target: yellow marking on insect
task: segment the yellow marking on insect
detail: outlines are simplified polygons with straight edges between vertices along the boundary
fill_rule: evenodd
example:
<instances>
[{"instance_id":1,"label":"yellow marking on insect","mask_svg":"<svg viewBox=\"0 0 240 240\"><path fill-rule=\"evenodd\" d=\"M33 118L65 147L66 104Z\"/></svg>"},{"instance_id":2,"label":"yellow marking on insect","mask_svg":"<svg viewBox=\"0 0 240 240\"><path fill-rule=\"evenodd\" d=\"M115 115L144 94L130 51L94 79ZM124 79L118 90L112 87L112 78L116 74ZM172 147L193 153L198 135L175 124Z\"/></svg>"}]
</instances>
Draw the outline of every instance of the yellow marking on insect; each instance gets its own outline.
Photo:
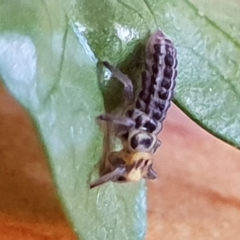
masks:
<instances>
[{"instance_id":1,"label":"yellow marking on insect","mask_svg":"<svg viewBox=\"0 0 240 240\"><path fill-rule=\"evenodd\" d=\"M116 156L120 158L125 162L126 166L126 177L127 181L138 181L146 174L148 166L152 163L152 154L144 152L128 153L127 152L123 150L123 151L116 153L115 157ZM148 159L148 163L146 166L145 163Z\"/></svg>"},{"instance_id":2,"label":"yellow marking on insect","mask_svg":"<svg viewBox=\"0 0 240 240\"><path fill-rule=\"evenodd\" d=\"M139 181L142 177L142 171L139 169L134 169L130 171L127 175L127 180L130 181Z\"/></svg>"}]
</instances>

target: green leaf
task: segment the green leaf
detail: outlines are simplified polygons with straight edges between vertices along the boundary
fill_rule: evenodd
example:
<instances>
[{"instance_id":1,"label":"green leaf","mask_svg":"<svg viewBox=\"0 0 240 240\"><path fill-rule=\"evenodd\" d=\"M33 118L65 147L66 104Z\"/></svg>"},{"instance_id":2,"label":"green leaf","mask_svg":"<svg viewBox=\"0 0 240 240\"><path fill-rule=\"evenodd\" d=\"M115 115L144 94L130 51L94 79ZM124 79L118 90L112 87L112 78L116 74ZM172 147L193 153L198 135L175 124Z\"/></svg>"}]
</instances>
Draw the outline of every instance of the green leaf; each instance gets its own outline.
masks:
<instances>
[{"instance_id":1,"label":"green leaf","mask_svg":"<svg viewBox=\"0 0 240 240\"><path fill-rule=\"evenodd\" d=\"M176 89L176 103L197 122L216 135L235 146L240 147L240 92L238 60L240 59L239 38L239 14L240 6L236 0L232 0L226 5L225 1L195 1L114 0L98 1L94 0L80 1L32 1L28 0L10 1L0 0L0 74L6 86L13 95L29 112L33 119L46 150L54 179L61 200L77 234L82 239L144 239L146 224L146 198L144 182L124 184L109 183L89 191L88 184L90 180L97 178L98 165L102 152L102 135L95 122L95 117L104 111L104 97L106 101L106 106L110 104L112 91L118 92L120 85L112 89L108 76L99 76L96 64L98 60L109 60L112 64L126 63L126 59L136 59L134 52L139 45L143 44L146 36L150 31L159 28L172 38L178 50L179 62L179 76ZM130 70L126 70L132 76L136 76Z\"/></svg>"},{"instance_id":2,"label":"green leaf","mask_svg":"<svg viewBox=\"0 0 240 240\"><path fill-rule=\"evenodd\" d=\"M104 111L102 95L97 78L96 64L97 60L88 44L85 35L80 32L75 33L75 29L64 11L66 6L59 6L58 3L46 5L47 4L22 1L14 4L6 3L1 5L0 14L9 20L0 24L0 70L2 78L9 90L30 113L37 127L42 140L43 141L60 198L75 229L81 239L128 239L126 238L142 239L145 233L146 215L146 201L145 188L143 183L123 185L110 184L91 190L88 185L93 172L93 178L97 178L98 165L102 152L102 135L95 122L95 117Z\"/></svg>"}]
</instances>

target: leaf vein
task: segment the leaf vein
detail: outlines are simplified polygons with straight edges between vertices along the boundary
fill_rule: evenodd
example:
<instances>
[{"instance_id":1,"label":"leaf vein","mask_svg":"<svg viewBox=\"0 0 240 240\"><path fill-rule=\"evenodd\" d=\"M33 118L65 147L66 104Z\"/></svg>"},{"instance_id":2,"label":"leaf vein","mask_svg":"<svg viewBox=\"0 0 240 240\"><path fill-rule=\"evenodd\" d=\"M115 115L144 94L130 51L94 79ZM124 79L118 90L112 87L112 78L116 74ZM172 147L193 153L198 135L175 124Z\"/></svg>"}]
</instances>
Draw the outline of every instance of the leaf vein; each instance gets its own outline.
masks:
<instances>
[{"instance_id":1,"label":"leaf vein","mask_svg":"<svg viewBox=\"0 0 240 240\"><path fill-rule=\"evenodd\" d=\"M187 5L193 10L196 15L206 20L209 24L210 25L214 28L219 31L229 40L238 48L240 48L240 43L236 40L229 34L222 29L212 20L208 17L204 15L205 16L200 15L199 13L199 9L192 3L188 0L184 0Z\"/></svg>"},{"instance_id":2,"label":"leaf vein","mask_svg":"<svg viewBox=\"0 0 240 240\"><path fill-rule=\"evenodd\" d=\"M234 86L230 81L226 81L229 80L225 78L222 73L214 64L209 61L210 60L201 55L197 52L194 50L190 48L189 48L195 55L204 61L208 63L209 67L218 75L220 80L223 82L224 82L229 85L229 87L236 96L240 104L240 92L237 91L236 87L234 87Z\"/></svg>"},{"instance_id":3,"label":"leaf vein","mask_svg":"<svg viewBox=\"0 0 240 240\"><path fill-rule=\"evenodd\" d=\"M158 29L158 26L156 18L154 13L150 6L150 5L148 1L149 0L143 0L147 8L151 14L154 20L156 26Z\"/></svg>"},{"instance_id":4,"label":"leaf vein","mask_svg":"<svg viewBox=\"0 0 240 240\"><path fill-rule=\"evenodd\" d=\"M144 19L143 15L140 13L134 8L128 4L124 2L121 0L117 0L118 3L121 4L126 8L132 11L138 15L141 19Z\"/></svg>"},{"instance_id":5,"label":"leaf vein","mask_svg":"<svg viewBox=\"0 0 240 240\"><path fill-rule=\"evenodd\" d=\"M63 35L62 48L62 53L60 59L58 75L57 73L54 83L52 87L48 92L46 97L44 101L44 106L48 101L49 99L54 93L58 88L60 84L61 80L62 70L65 57L66 47L68 31L68 25L66 25L66 28Z\"/></svg>"}]
</instances>

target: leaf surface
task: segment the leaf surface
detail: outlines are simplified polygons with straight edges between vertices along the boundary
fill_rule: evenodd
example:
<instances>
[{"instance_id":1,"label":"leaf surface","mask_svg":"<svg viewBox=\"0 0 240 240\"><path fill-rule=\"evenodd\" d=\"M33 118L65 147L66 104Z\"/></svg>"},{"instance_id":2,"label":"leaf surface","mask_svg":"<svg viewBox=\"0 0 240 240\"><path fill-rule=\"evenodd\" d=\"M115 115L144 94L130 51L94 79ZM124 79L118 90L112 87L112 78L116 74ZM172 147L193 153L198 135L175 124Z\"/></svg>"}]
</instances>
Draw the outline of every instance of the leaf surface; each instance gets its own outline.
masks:
<instances>
[{"instance_id":1,"label":"leaf surface","mask_svg":"<svg viewBox=\"0 0 240 240\"><path fill-rule=\"evenodd\" d=\"M51 169L59 195L74 229L82 240L101 239L144 239L146 228L146 198L144 182L125 184L117 184L109 183L99 188L89 190L88 185L90 179L97 178L98 165L102 152L102 135L95 122L95 117L104 111L103 93L119 92L120 84L116 89L110 88L111 82L106 70L105 77L99 75L96 65L99 60L108 60L114 64L124 63L138 45L143 44L146 36L157 28L163 30L174 42L178 50L179 62L179 75L176 88L175 101L188 115L212 133L235 146L240 147L240 93L239 70L240 49L239 38L239 16L240 4L235 0L230 0L228 4L224 1L191 1L117 0L97 1L93 0L83 1L8 1L0 0L0 7L0 74L6 86L12 94L30 113L45 147Z\"/></svg>"}]
</instances>

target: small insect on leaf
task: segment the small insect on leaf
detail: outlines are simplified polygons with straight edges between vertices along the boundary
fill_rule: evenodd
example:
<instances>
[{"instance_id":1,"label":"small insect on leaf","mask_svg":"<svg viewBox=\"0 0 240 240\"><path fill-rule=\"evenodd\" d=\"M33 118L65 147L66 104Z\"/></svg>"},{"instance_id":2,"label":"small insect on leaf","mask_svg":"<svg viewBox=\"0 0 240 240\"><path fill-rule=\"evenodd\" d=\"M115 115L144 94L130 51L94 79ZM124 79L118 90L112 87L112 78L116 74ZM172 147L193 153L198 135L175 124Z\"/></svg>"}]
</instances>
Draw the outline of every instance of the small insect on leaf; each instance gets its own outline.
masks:
<instances>
[{"instance_id":1,"label":"small insect on leaf","mask_svg":"<svg viewBox=\"0 0 240 240\"><path fill-rule=\"evenodd\" d=\"M101 185L109 181L118 182L125 182L138 181L142 178L149 179L155 179L158 175L153 169L153 155L160 145L160 141L157 137L162 128L162 122L165 119L173 97L175 82L177 75L177 52L172 42L164 35L162 31L157 30L150 37L146 46L145 57L145 68L142 74L142 84L139 93L131 106L129 100L133 99L133 85L131 80L124 74L107 62L102 63L112 72L113 77L123 83L125 91L125 106L129 106L125 109L124 115L120 116L110 115L101 115L97 120L110 122L113 127L115 135L121 140L123 148L118 152L112 152L108 154L105 160L107 166L102 175L98 180L90 184L91 188Z\"/></svg>"}]
</instances>

